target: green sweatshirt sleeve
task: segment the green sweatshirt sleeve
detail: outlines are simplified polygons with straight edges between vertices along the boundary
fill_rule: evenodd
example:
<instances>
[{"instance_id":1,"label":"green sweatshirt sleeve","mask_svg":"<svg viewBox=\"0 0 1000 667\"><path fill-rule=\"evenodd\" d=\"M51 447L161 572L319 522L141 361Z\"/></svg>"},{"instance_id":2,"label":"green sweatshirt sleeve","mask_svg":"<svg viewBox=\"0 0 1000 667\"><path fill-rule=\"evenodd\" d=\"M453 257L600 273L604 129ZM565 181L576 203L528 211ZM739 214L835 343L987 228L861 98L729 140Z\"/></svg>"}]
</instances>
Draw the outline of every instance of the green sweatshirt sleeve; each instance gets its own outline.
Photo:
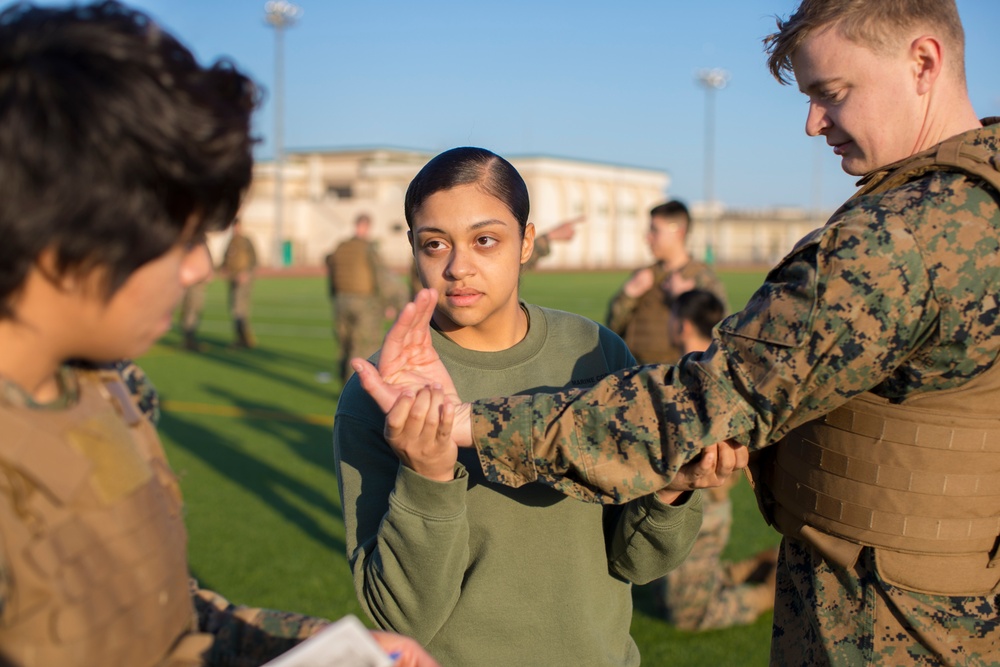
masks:
<instances>
[{"instance_id":1,"label":"green sweatshirt sleeve","mask_svg":"<svg viewBox=\"0 0 1000 667\"><path fill-rule=\"evenodd\" d=\"M636 584L645 584L658 578L677 567L690 553L702 523L702 494L696 490L682 505L670 505L661 501L653 494L636 499L618 508L609 508L605 510L613 519L608 550L609 569L613 573Z\"/></svg>"},{"instance_id":2,"label":"green sweatshirt sleeve","mask_svg":"<svg viewBox=\"0 0 1000 667\"><path fill-rule=\"evenodd\" d=\"M443 483L427 479L402 465L382 437L382 427L338 410L334 428L334 448L346 533L346 549L359 601L366 612L379 627L410 636L426 646L451 614L458 599L469 556L469 529L466 513L467 470L456 465L456 479Z\"/></svg>"}]
</instances>

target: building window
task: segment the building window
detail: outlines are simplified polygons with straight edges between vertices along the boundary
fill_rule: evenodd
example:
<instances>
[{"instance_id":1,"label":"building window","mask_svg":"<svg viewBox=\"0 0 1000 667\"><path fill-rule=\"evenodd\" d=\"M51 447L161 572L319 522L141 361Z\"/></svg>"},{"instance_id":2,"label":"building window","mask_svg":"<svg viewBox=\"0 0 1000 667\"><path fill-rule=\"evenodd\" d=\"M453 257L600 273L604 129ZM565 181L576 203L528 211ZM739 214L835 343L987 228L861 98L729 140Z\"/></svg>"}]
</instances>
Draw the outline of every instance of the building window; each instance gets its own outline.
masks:
<instances>
[{"instance_id":1,"label":"building window","mask_svg":"<svg viewBox=\"0 0 1000 667\"><path fill-rule=\"evenodd\" d=\"M351 199L353 196L352 186L348 184L349 185L328 185L326 191L327 197L339 199Z\"/></svg>"}]
</instances>

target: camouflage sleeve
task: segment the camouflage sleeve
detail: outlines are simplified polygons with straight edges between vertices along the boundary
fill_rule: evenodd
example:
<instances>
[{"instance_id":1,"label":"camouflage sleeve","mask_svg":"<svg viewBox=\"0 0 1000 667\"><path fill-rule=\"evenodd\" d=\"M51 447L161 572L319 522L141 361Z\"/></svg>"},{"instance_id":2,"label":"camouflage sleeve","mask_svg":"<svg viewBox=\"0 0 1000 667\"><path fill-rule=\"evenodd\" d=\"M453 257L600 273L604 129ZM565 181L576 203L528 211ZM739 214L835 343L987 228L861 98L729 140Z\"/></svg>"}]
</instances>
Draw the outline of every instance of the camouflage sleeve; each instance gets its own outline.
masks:
<instances>
[{"instance_id":1,"label":"camouflage sleeve","mask_svg":"<svg viewBox=\"0 0 1000 667\"><path fill-rule=\"evenodd\" d=\"M160 401L158 393L155 387L143 370L134 361L128 360L114 362L113 367L119 373L130 392L138 408L154 427L158 425L160 414Z\"/></svg>"},{"instance_id":2,"label":"camouflage sleeve","mask_svg":"<svg viewBox=\"0 0 1000 667\"><path fill-rule=\"evenodd\" d=\"M221 667L239 667L262 664L273 659L330 624L327 620L288 612L236 606L217 593L199 588L192 580L192 594L198 621L198 630L212 635L214 640L205 664Z\"/></svg>"},{"instance_id":3,"label":"camouflage sleeve","mask_svg":"<svg viewBox=\"0 0 1000 667\"><path fill-rule=\"evenodd\" d=\"M679 566L688 556L698 535L702 522L702 492L693 492L683 504L675 506L661 502L654 494L647 495L616 508L604 508L610 524L608 555L610 572L636 584L645 584L662 576Z\"/></svg>"},{"instance_id":4,"label":"camouflage sleeve","mask_svg":"<svg viewBox=\"0 0 1000 667\"><path fill-rule=\"evenodd\" d=\"M723 320L708 351L686 356L678 366L652 365L613 374L588 390L480 401L473 404L473 437L486 477L515 487L536 479L572 496L591 501L621 503L664 487L683 464L706 446L732 437L756 450L775 442L792 428L833 409L853 396L880 383L933 333L939 312L917 242L905 224L890 221L862 209L852 209L807 237L770 274L743 311Z\"/></svg>"}]
</instances>

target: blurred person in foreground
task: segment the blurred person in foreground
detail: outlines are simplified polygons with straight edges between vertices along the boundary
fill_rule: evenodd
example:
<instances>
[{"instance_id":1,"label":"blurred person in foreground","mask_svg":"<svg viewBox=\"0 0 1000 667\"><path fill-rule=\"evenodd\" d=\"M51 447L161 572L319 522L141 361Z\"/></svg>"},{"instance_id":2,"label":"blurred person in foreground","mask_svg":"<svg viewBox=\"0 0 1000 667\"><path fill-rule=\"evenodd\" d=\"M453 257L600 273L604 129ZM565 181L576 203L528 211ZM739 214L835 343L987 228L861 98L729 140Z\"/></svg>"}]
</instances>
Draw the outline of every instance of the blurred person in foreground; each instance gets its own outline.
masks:
<instances>
[{"instance_id":1,"label":"blurred person in foreground","mask_svg":"<svg viewBox=\"0 0 1000 667\"><path fill-rule=\"evenodd\" d=\"M690 214L685 204L678 200L671 200L651 208L649 226L646 239L654 259L654 264L635 271L609 302L606 325L622 337L639 363L675 363L682 354L675 341L664 333L671 329L671 310L674 299L682 292L696 288L709 290L725 305L726 299L724 287L710 266L692 258L687 248L687 239L692 223Z\"/></svg>"},{"instance_id":2,"label":"blurred person in foreground","mask_svg":"<svg viewBox=\"0 0 1000 667\"><path fill-rule=\"evenodd\" d=\"M236 606L190 581L180 491L151 422L155 409L121 381L136 376L109 362L141 355L170 327L173 311L185 288L207 277L211 268L203 235L229 226L251 177L250 117L258 96L253 83L227 62L201 67L190 52L145 15L111 2L67 8L37 8L23 3L0 11L0 282L0 578L0 663L22 667L76 666L259 665L329 625L324 619ZM405 651L404 665L435 665L411 639L378 634L385 649Z\"/></svg>"},{"instance_id":3,"label":"blurred person in foreground","mask_svg":"<svg viewBox=\"0 0 1000 667\"><path fill-rule=\"evenodd\" d=\"M703 522L689 556L680 565L653 584L658 606L668 622L683 630L697 631L749 624L774 607L777 549L768 549L742 561L730 563L722 561L722 554L729 540L733 517L730 490L739 482L740 476L731 476L725 483L703 491ZM672 307L670 339L685 354L704 351L711 345L713 328L724 318L725 306L714 294L706 290L694 289L682 293L674 299Z\"/></svg>"},{"instance_id":4,"label":"blurred person in foreground","mask_svg":"<svg viewBox=\"0 0 1000 667\"><path fill-rule=\"evenodd\" d=\"M1000 118L978 119L965 86L964 33L954 0L804 0L765 42L770 70L783 84L793 78L808 101L806 133L823 137L861 188L823 227L807 235L770 273L744 309L721 322L707 351L685 357L675 366L647 366L614 374L586 390L479 401L457 407L451 435L457 444L475 443L487 478L514 486L540 480L575 497L619 503L658 489L705 446L730 438L754 450L753 471L760 508L782 535L770 656L774 665L994 665L1000 655L1000 420L996 408L1000 385ZM376 370L359 359L363 384L385 405L429 379L450 391L447 374L422 339L429 313L420 294L388 336L379 364L390 384L381 383Z\"/></svg>"}]
</instances>

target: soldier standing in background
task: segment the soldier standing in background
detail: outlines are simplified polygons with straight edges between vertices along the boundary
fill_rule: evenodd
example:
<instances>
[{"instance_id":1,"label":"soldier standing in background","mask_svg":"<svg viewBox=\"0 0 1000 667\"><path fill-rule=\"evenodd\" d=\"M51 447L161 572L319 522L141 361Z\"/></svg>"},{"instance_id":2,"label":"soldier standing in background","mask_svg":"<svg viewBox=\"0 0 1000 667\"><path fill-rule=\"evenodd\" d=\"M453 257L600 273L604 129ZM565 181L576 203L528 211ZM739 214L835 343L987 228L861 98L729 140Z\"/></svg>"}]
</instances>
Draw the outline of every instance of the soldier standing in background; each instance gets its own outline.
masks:
<instances>
[{"instance_id":1,"label":"soldier standing in background","mask_svg":"<svg viewBox=\"0 0 1000 667\"><path fill-rule=\"evenodd\" d=\"M751 623L774 606L776 565L778 553L776 548L769 549L743 561L732 563L722 562L721 556L729 540L733 517L730 491L741 479L734 475L721 486L703 490L703 522L690 554L680 565L655 583L657 602L666 620L680 629L691 631L715 629ZM674 301L671 316L671 341L685 354L704 351L711 345L713 327L722 320L725 313L725 306L711 291L696 289L681 293Z\"/></svg>"},{"instance_id":2,"label":"soldier standing in background","mask_svg":"<svg viewBox=\"0 0 1000 667\"><path fill-rule=\"evenodd\" d=\"M390 317L394 315L393 305L405 300L405 296L379 258L376 246L370 239L372 222L370 215L362 213L355 220L353 237L341 243L325 259L327 271L329 295L332 302L335 335L339 346L338 372L341 380L345 383L353 373L348 361L354 357L368 358L378 350L381 344L387 308L392 309Z\"/></svg>"},{"instance_id":3,"label":"soldier standing in background","mask_svg":"<svg viewBox=\"0 0 1000 667\"><path fill-rule=\"evenodd\" d=\"M665 334L670 328L671 301L680 293L695 287L713 292L725 305L726 299L723 285L709 266L692 258L686 247L686 240L691 224L690 214L686 206L678 200L670 200L651 209L647 241L655 261L652 265L635 271L610 302L606 322L607 326L623 338L639 363L675 363L682 353Z\"/></svg>"},{"instance_id":4,"label":"soldier standing in background","mask_svg":"<svg viewBox=\"0 0 1000 667\"><path fill-rule=\"evenodd\" d=\"M254 246L249 237L242 233L239 218L232 224L232 236L224 254L221 270L227 274L229 282L229 304L231 317L233 321L236 339L235 343L236 347L253 348L256 344L249 322L254 271L257 265L257 258Z\"/></svg>"},{"instance_id":5,"label":"soldier standing in background","mask_svg":"<svg viewBox=\"0 0 1000 667\"><path fill-rule=\"evenodd\" d=\"M202 351L202 346L197 342L196 335L204 305L206 285L208 281L203 281L186 289L181 304L181 312L180 316L184 348L190 351L197 352Z\"/></svg>"},{"instance_id":6,"label":"soldier standing in background","mask_svg":"<svg viewBox=\"0 0 1000 667\"><path fill-rule=\"evenodd\" d=\"M756 452L752 466L762 513L782 534L770 661L776 665L996 665L1000 654L1000 420L996 409L1000 378L1000 118L977 118L965 83L964 32L954 0L804 0L765 42L771 73L783 84L793 79L808 100L807 135L823 137L862 188L822 227L809 233L770 273L744 309L722 321L707 352L684 357L677 366L647 366L611 375L589 390L485 400L456 408L452 437L457 444L474 443L488 480L515 486L540 480L573 496L619 503L671 483L680 466L713 443L733 438ZM355 362L364 386L388 408L405 386L419 394L410 372L453 392L449 377L423 335L434 301L421 293L386 339L379 364L395 384L384 384L369 363Z\"/></svg>"}]
</instances>

